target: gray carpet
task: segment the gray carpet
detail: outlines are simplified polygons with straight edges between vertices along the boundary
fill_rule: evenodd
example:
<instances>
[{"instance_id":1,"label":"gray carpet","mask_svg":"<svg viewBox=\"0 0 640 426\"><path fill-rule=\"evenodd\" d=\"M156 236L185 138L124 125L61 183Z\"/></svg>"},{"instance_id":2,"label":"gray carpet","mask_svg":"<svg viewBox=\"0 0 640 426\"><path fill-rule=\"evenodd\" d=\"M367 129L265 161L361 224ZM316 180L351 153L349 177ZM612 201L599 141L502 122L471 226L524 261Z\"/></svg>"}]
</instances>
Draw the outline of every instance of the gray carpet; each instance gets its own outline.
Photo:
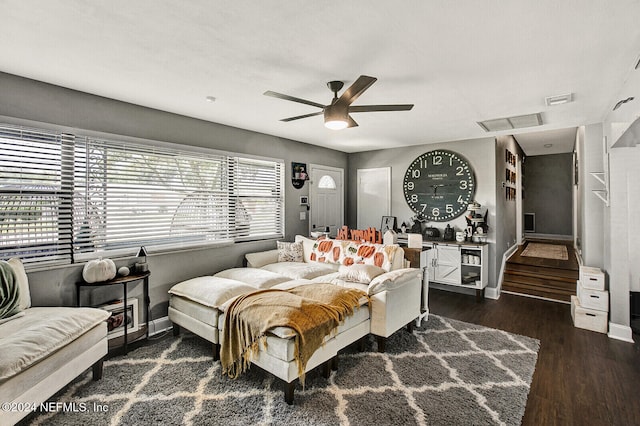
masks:
<instances>
[{"instance_id":1,"label":"gray carpet","mask_svg":"<svg viewBox=\"0 0 640 426\"><path fill-rule=\"evenodd\" d=\"M43 414L28 419L29 423L47 425L150 425L154 424L233 425L271 424L278 425L466 425L521 424L540 343L534 339L432 315L412 335L401 329L388 340L386 354L376 353L374 340L370 338L363 353L349 347L339 358L339 368L326 380L318 371L307 374L306 389L296 388L294 406L288 406L283 399L282 382L254 366L238 380L221 377L219 363L213 362L210 353L210 344L187 332L179 338L170 337L106 362L102 381L92 382L90 372L85 373L51 401L76 403L83 410ZM95 403L108 408L107 412L96 412Z\"/></svg>"}]
</instances>

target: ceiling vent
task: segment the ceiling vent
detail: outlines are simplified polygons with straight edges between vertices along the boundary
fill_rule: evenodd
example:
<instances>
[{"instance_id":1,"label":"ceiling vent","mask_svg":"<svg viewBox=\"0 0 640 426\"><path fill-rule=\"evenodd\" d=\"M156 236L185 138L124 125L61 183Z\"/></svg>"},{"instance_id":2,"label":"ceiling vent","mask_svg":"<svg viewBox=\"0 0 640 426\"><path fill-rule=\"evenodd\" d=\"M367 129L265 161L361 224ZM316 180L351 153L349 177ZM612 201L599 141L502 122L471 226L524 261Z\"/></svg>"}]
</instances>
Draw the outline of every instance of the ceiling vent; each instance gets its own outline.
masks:
<instances>
[{"instance_id":1,"label":"ceiling vent","mask_svg":"<svg viewBox=\"0 0 640 426\"><path fill-rule=\"evenodd\" d=\"M572 93L568 93L566 94L551 96L545 98L545 102L547 106L555 106L567 103L572 102Z\"/></svg>"},{"instance_id":2,"label":"ceiling vent","mask_svg":"<svg viewBox=\"0 0 640 426\"><path fill-rule=\"evenodd\" d=\"M487 132L501 131L521 128L532 127L542 125L542 118L540 113L531 114L497 119L487 120L476 123Z\"/></svg>"}]
</instances>

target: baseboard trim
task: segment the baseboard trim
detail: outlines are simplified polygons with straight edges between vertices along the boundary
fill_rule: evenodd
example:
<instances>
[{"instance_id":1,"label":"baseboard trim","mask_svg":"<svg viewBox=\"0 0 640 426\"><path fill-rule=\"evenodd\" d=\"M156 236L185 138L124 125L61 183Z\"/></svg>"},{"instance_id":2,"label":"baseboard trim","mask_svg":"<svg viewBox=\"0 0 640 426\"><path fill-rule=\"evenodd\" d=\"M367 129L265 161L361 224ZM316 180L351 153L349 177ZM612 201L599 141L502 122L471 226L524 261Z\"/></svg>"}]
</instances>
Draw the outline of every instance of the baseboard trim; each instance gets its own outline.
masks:
<instances>
[{"instance_id":1,"label":"baseboard trim","mask_svg":"<svg viewBox=\"0 0 640 426\"><path fill-rule=\"evenodd\" d=\"M550 234L536 233L526 232L525 235L525 239L529 238L532 239L558 240L565 241L572 241L574 236L570 235L556 234Z\"/></svg>"},{"instance_id":2,"label":"baseboard trim","mask_svg":"<svg viewBox=\"0 0 640 426\"><path fill-rule=\"evenodd\" d=\"M625 342L634 343L632 336L632 330L630 326L627 326L610 322L609 323L609 328L608 337L613 339L620 340Z\"/></svg>"},{"instance_id":3,"label":"baseboard trim","mask_svg":"<svg viewBox=\"0 0 640 426\"><path fill-rule=\"evenodd\" d=\"M152 320L149 322L149 335L152 336L162 333L168 330L172 329L172 323L167 316Z\"/></svg>"}]
</instances>

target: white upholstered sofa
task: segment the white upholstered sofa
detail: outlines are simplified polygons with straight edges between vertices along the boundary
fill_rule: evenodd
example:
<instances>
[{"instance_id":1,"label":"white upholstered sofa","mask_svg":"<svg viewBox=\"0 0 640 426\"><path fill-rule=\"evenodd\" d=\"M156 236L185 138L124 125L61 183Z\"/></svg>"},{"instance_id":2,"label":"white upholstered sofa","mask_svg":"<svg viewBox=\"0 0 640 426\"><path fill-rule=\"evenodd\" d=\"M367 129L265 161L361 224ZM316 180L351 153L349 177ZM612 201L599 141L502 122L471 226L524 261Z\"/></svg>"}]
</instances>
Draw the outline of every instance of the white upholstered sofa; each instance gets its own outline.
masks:
<instances>
[{"instance_id":1,"label":"white upholstered sofa","mask_svg":"<svg viewBox=\"0 0 640 426\"><path fill-rule=\"evenodd\" d=\"M20 261L12 258L9 262L14 269L19 286L19 313L0 321L0 401L4 404L0 414L0 425L13 425L87 369L92 366L94 381L102 377L102 361L108 350L106 318L111 314L103 310L92 308L52 307L32 307L27 276Z\"/></svg>"},{"instance_id":2,"label":"white upholstered sofa","mask_svg":"<svg viewBox=\"0 0 640 426\"><path fill-rule=\"evenodd\" d=\"M213 343L214 358L218 360L226 307L235 297L263 289L284 289L311 283L331 283L339 286L362 289L368 296L370 309L357 309L325 342L308 362L306 372L324 363L328 366L340 350L370 333L378 337L378 349L383 352L386 338L404 326L409 325L419 316L422 285L421 274L417 269L405 268L404 253L400 247L326 239L316 240L296 235L296 246L301 252L297 258L283 255L283 248L245 255L248 267L224 270L212 276L199 277L176 284L170 289L169 318L173 323L175 335L183 327ZM267 341L267 345L251 361L285 381L285 399L291 404L293 397L293 382L299 377L293 357L293 347L290 330L273 330Z\"/></svg>"}]
</instances>

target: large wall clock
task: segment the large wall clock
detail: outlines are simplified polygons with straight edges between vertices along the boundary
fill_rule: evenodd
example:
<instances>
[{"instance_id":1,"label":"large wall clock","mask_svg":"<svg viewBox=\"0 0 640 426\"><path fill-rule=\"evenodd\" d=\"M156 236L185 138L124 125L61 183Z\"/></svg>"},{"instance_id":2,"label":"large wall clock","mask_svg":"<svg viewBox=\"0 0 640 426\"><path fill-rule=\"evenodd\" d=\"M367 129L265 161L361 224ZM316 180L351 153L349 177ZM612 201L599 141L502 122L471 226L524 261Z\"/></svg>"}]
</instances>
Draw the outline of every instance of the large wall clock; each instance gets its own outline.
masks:
<instances>
[{"instance_id":1,"label":"large wall clock","mask_svg":"<svg viewBox=\"0 0 640 426\"><path fill-rule=\"evenodd\" d=\"M421 215L430 221L442 222L451 220L463 214L467 209L469 203L473 202L476 184L473 169L465 158L454 152L446 150L435 150L424 153L415 159L408 168L404 176L403 187L405 199L413 211Z\"/></svg>"}]
</instances>

